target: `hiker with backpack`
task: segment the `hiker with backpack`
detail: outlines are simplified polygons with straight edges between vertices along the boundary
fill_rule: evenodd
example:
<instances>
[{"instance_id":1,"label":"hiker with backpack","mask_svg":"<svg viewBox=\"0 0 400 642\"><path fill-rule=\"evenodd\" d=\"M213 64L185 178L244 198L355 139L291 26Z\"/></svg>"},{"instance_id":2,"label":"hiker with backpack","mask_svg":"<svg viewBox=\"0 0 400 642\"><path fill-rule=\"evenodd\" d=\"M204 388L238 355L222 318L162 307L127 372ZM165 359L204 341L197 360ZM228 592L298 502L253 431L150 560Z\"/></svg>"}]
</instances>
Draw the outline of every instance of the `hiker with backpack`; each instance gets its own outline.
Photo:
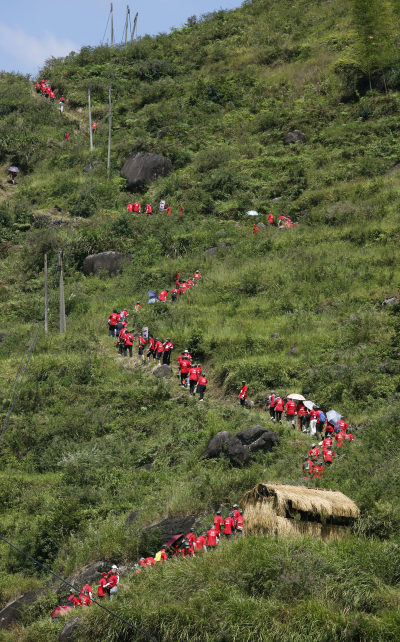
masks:
<instances>
[{"instance_id":1,"label":"hiker with backpack","mask_svg":"<svg viewBox=\"0 0 400 642\"><path fill-rule=\"evenodd\" d=\"M303 464L302 467L304 474L304 479L310 479L312 476L313 470L313 466L314 466L313 462L309 456L305 456Z\"/></svg>"},{"instance_id":2,"label":"hiker with backpack","mask_svg":"<svg viewBox=\"0 0 400 642\"><path fill-rule=\"evenodd\" d=\"M134 337L131 331L126 331L123 338L124 343L123 344L123 353L125 358L127 355L128 350L129 352L129 357L132 358L132 353Z\"/></svg>"},{"instance_id":3,"label":"hiker with backpack","mask_svg":"<svg viewBox=\"0 0 400 642\"><path fill-rule=\"evenodd\" d=\"M164 350L163 355L163 364L168 365L170 365L171 354L174 347L170 339L171 338L167 338L163 345Z\"/></svg>"},{"instance_id":4,"label":"hiker with backpack","mask_svg":"<svg viewBox=\"0 0 400 642\"><path fill-rule=\"evenodd\" d=\"M273 421L275 420L275 411L274 406L275 398L276 396L274 391L271 391L271 392L268 398L269 411L270 415L270 420Z\"/></svg>"},{"instance_id":5,"label":"hiker with backpack","mask_svg":"<svg viewBox=\"0 0 400 642\"><path fill-rule=\"evenodd\" d=\"M291 399L287 399L285 407L286 415L286 424L289 428L291 424L294 429L295 427L296 405L295 401Z\"/></svg>"},{"instance_id":6,"label":"hiker with backpack","mask_svg":"<svg viewBox=\"0 0 400 642\"><path fill-rule=\"evenodd\" d=\"M204 393L205 393L208 381L206 377L204 372L198 376L197 392L199 395L199 401L204 401Z\"/></svg>"},{"instance_id":7,"label":"hiker with backpack","mask_svg":"<svg viewBox=\"0 0 400 642\"><path fill-rule=\"evenodd\" d=\"M238 395L239 401L241 406L245 406L246 401L247 397L247 393L248 389L246 382L246 381L243 380L241 390L240 390Z\"/></svg>"}]
</instances>

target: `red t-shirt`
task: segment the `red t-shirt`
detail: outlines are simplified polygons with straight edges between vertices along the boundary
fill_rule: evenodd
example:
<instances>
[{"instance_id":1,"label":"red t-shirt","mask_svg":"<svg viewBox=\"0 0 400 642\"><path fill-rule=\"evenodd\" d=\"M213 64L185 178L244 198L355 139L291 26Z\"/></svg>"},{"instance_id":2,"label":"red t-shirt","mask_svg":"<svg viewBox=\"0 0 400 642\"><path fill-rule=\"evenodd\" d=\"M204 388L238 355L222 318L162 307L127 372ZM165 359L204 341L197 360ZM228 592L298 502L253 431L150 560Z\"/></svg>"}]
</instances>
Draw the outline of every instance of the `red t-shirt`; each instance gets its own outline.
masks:
<instances>
[{"instance_id":1,"label":"red t-shirt","mask_svg":"<svg viewBox=\"0 0 400 642\"><path fill-rule=\"evenodd\" d=\"M152 566L156 564L156 563L153 557L150 556L150 557L145 558L145 562L146 566Z\"/></svg>"},{"instance_id":2,"label":"red t-shirt","mask_svg":"<svg viewBox=\"0 0 400 642\"><path fill-rule=\"evenodd\" d=\"M329 447L323 449L323 456L324 460L328 462L332 462L335 455L334 450L333 452Z\"/></svg>"},{"instance_id":3,"label":"red t-shirt","mask_svg":"<svg viewBox=\"0 0 400 642\"><path fill-rule=\"evenodd\" d=\"M208 382L207 378L205 377L206 376L200 375L198 379L198 384L201 386L206 386Z\"/></svg>"},{"instance_id":4,"label":"red t-shirt","mask_svg":"<svg viewBox=\"0 0 400 642\"><path fill-rule=\"evenodd\" d=\"M290 416L294 416L295 414L296 409L296 405L294 401L292 400L288 400L286 403L286 414Z\"/></svg>"},{"instance_id":5,"label":"red t-shirt","mask_svg":"<svg viewBox=\"0 0 400 642\"><path fill-rule=\"evenodd\" d=\"M318 457L320 455L320 451L317 447L313 447L315 448L311 448L308 452L308 455L314 457Z\"/></svg>"},{"instance_id":6,"label":"red t-shirt","mask_svg":"<svg viewBox=\"0 0 400 642\"><path fill-rule=\"evenodd\" d=\"M161 341L157 341L156 345L155 343L155 348L157 353L163 353L164 349L164 347Z\"/></svg>"},{"instance_id":7,"label":"red t-shirt","mask_svg":"<svg viewBox=\"0 0 400 642\"><path fill-rule=\"evenodd\" d=\"M169 206L167 206L166 211L167 215L171 215L171 207Z\"/></svg>"},{"instance_id":8,"label":"red t-shirt","mask_svg":"<svg viewBox=\"0 0 400 642\"><path fill-rule=\"evenodd\" d=\"M140 206L139 202L135 202L133 205L133 211L135 212L139 212L140 210Z\"/></svg>"},{"instance_id":9,"label":"red t-shirt","mask_svg":"<svg viewBox=\"0 0 400 642\"><path fill-rule=\"evenodd\" d=\"M271 225L273 222L273 215L274 214L270 213L268 215L268 221Z\"/></svg>"},{"instance_id":10,"label":"red t-shirt","mask_svg":"<svg viewBox=\"0 0 400 642\"><path fill-rule=\"evenodd\" d=\"M283 402L282 398L278 397L275 399L274 406L275 410L279 412L283 411Z\"/></svg>"},{"instance_id":11,"label":"red t-shirt","mask_svg":"<svg viewBox=\"0 0 400 642\"><path fill-rule=\"evenodd\" d=\"M218 534L215 528L211 528L211 529L207 531L207 546L216 546L217 544L217 538Z\"/></svg>"},{"instance_id":12,"label":"red t-shirt","mask_svg":"<svg viewBox=\"0 0 400 642\"><path fill-rule=\"evenodd\" d=\"M186 374L189 372L190 364L189 360L185 359L182 359L180 362L180 370L182 374Z\"/></svg>"},{"instance_id":13,"label":"red t-shirt","mask_svg":"<svg viewBox=\"0 0 400 642\"><path fill-rule=\"evenodd\" d=\"M201 551L203 550L205 545L206 545L206 539L205 537L201 535L195 541L195 551Z\"/></svg>"},{"instance_id":14,"label":"red t-shirt","mask_svg":"<svg viewBox=\"0 0 400 642\"><path fill-rule=\"evenodd\" d=\"M159 296L159 300L163 302L166 301L168 293L167 290L164 290L160 292Z\"/></svg>"},{"instance_id":15,"label":"red t-shirt","mask_svg":"<svg viewBox=\"0 0 400 642\"><path fill-rule=\"evenodd\" d=\"M98 597L102 597L106 596L106 592L104 589L105 584L107 584L107 579L104 577L102 577L99 582L99 584L97 594Z\"/></svg>"},{"instance_id":16,"label":"red t-shirt","mask_svg":"<svg viewBox=\"0 0 400 642\"><path fill-rule=\"evenodd\" d=\"M233 521L232 517L228 517L224 519L224 534L232 534L232 532L235 526L234 519Z\"/></svg>"},{"instance_id":17,"label":"red t-shirt","mask_svg":"<svg viewBox=\"0 0 400 642\"><path fill-rule=\"evenodd\" d=\"M241 399L246 399L247 397L247 392L248 388L246 384L244 385L243 385L240 392L239 393L238 397Z\"/></svg>"},{"instance_id":18,"label":"red t-shirt","mask_svg":"<svg viewBox=\"0 0 400 642\"><path fill-rule=\"evenodd\" d=\"M130 213L134 212L133 211L133 205L134 204L131 203L127 204L127 211Z\"/></svg>"},{"instance_id":19,"label":"red t-shirt","mask_svg":"<svg viewBox=\"0 0 400 642\"><path fill-rule=\"evenodd\" d=\"M214 526L218 533L218 535L219 535L221 528L222 523L223 525L223 519L221 515L216 515L214 518Z\"/></svg>"},{"instance_id":20,"label":"red t-shirt","mask_svg":"<svg viewBox=\"0 0 400 642\"><path fill-rule=\"evenodd\" d=\"M197 367L191 367L189 370L189 377L190 381L196 381L198 380L198 376Z\"/></svg>"}]
</instances>

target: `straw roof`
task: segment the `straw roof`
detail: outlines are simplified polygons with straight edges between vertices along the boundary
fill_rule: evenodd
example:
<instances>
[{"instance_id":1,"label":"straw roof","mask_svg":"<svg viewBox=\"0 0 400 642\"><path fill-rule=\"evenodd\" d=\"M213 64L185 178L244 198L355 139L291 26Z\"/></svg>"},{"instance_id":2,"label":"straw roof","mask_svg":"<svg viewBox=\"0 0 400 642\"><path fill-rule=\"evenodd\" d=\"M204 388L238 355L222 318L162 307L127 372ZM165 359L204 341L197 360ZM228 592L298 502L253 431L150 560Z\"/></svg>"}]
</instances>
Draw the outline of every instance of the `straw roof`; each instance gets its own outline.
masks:
<instances>
[{"instance_id":1,"label":"straw roof","mask_svg":"<svg viewBox=\"0 0 400 642\"><path fill-rule=\"evenodd\" d=\"M246 509L248 505L253 505L259 502L264 502L270 504L276 515L283 517L287 517L287 511L300 511L310 513L321 516L323 518L335 517L358 518L360 514L359 509L355 503L341 492L329 490L308 488L303 486L296 486L282 485L265 482L259 484L245 494L241 502L242 507Z\"/></svg>"}]
</instances>

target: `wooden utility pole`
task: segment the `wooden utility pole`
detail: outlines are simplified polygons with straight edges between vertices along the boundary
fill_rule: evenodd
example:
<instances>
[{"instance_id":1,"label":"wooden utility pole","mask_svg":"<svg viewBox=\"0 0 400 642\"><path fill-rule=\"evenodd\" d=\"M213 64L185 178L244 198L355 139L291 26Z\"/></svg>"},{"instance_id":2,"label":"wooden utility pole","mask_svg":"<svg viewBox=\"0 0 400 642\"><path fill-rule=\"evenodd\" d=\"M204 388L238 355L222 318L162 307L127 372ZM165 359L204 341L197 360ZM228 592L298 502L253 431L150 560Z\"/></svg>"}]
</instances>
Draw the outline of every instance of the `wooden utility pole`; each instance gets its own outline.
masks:
<instances>
[{"instance_id":1,"label":"wooden utility pole","mask_svg":"<svg viewBox=\"0 0 400 642\"><path fill-rule=\"evenodd\" d=\"M134 21L133 27L131 35L131 42L133 42L135 35L136 28L137 24L138 16L138 11L135 16Z\"/></svg>"},{"instance_id":2,"label":"wooden utility pole","mask_svg":"<svg viewBox=\"0 0 400 642\"><path fill-rule=\"evenodd\" d=\"M114 45L114 33L113 14L113 3L111 2L110 14L111 26L111 47L115 46Z\"/></svg>"},{"instance_id":3,"label":"wooden utility pole","mask_svg":"<svg viewBox=\"0 0 400 642\"><path fill-rule=\"evenodd\" d=\"M59 301L60 323L60 333L65 333L66 331L65 303L64 292L63 269L63 260L62 251L60 251L59 256L59 268L60 272L59 289Z\"/></svg>"},{"instance_id":4,"label":"wooden utility pole","mask_svg":"<svg viewBox=\"0 0 400 642\"><path fill-rule=\"evenodd\" d=\"M89 121L89 131L90 147L90 151L93 151L93 135L92 128L91 109L91 102L90 89L88 89L88 101Z\"/></svg>"},{"instance_id":5,"label":"wooden utility pole","mask_svg":"<svg viewBox=\"0 0 400 642\"><path fill-rule=\"evenodd\" d=\"M125 32L125 46L127 45L128 29L128 24L130 16L130 10L129 5L127 5L126 12Z\"/></svg>"},{"instance_id":6,"label":"wooden utility pole","mask_svg":"<svg viewBox=\"0 0 400 642\"><path fill-rule=\"evenodd\" d=\"M108 125L108 146L107 167L107 173L109 179L110 173L110 168L111 146L111 138L112 116L111 94L111 86L109 86L109 104Z\"/></svg>"},{"instance_id":7,"label":"wooden utility pole","mask_svg":"<svg viewBox=\"0 0 400 642\"><path fill-rule=\"evenodd\" d=\"M48 275L47 256L47 252L44 256L44 317L45 329L45 333L48 334Z\"/></svg>"}]
</instances>

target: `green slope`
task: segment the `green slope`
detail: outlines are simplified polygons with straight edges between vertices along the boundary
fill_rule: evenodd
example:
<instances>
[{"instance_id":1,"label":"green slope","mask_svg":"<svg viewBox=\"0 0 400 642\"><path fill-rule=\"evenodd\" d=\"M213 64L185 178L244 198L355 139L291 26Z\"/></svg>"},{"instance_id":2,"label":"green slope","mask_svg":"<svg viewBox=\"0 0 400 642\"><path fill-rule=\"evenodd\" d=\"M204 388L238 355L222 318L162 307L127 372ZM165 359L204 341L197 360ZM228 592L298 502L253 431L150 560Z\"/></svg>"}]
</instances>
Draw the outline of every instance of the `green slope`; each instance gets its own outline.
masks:
<instances>
[{"instance_id":1,"label":"green slope","mask_svg":"<svg viewBox=\"0 0 400 642\"><path fill-rule=\"evenodd\" d=\"M381 308L382 300L399 294L399 173L393 168L400 156L397 110L400 103L395 65L386 72L386 93L375 78L372 92L359 80L356 93L336 71L355 58L355 32L347 2L269 2L258 0L232 12L218 12L171 34L144 38L126 49L88 48L63 60L52 60L42 72L69 101L63 116L34 93L27 78L9 75L0 76L0 164L17 163L24 172L13 190L6 183L0 193L0 329L9 333L0 345L1 419L5 419L14 375L42 305L42 264L45 251L54 270L60 245L65 244L67 336L57 334L57 292L53 291L50 306L50 336L41 335L1 447L0 533L66 575L101 557L130 565L150 546L141 528L166 517L200 514L206 525L214 509L228 505L261 479L302 484L300 469L310 439L278 427L282 445L272 453L255 457L247 469L232 468L226 459L207 461L200 457L211 435L268 422L262 405L271 386L283 395L295 390L343 413L356 431L355 443L338 456L319 486L340 489L358 502L363 514L351 541L331 546L306 540L294 543L258 537L224 546L214 558L167 565L143 577L123 577L124 593L115 608L162 640L398 639L399 426L399 306ZM157 383L148 366L122 363L107 335L106 320L112 308L144 301L148 287L158 290L174 282L175 270L186 276L200 268L203 282L175 306L144 309L138 322L173 340L176 351L189 347L206 366L210 385L203 408L179 389L175 380ZM171 159L175 170L140 193L128 194L118 169L131 149L159 152ZM20 592L45 583L32 566L0 544L0 562L5 579L0 590L0 607ZM84 277L80 269L87 253L120 249L133 257L119 277ZM0 639L56 640L60 628L41 618L56 598L51 593L42 608L32 607L21 626ZM288 232L266 227L255 238L244 212L249 208L291 215L301 226ZM81 638L132 639L94 610L84 620ZM131 217L123 212L131 197L156 206L162 197L171 202L176 216ZM92 159L85 139L86 96L89 83L99 130ZM107 87L113 84L113 137L111 178L105 174ZM74 222L68 227L37 227L37 217L56 207ZM256 407L249 413L236 406L237 388L244 377ZM306 144L284 145L285 134L296 127L307 135ZM138 519L127 529L125 516L137 509ZM187 213L178 221L177 206L183 201ZM98 163L87 176L82 170L91 160ZM63 144L64 132L71 131L71 144ZM205 253L211 246L219 248L213 258ZM152 471L138 470L150 462Z\"/></svg>"}]
</instances>

